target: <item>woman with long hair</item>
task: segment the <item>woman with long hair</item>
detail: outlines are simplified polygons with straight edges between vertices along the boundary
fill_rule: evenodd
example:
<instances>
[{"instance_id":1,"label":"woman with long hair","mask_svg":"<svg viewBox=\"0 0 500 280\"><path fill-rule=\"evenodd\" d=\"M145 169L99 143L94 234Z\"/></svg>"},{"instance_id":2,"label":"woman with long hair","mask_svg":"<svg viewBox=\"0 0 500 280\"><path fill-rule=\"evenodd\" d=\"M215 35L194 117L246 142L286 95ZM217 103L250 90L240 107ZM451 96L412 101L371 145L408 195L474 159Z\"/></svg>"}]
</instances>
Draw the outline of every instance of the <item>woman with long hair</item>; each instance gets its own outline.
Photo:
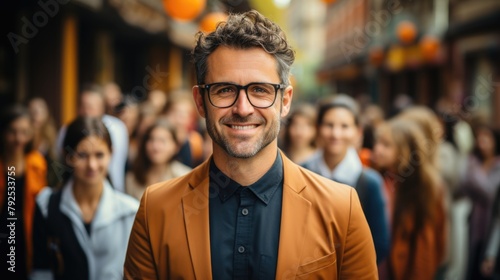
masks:
<instances>
[{"instance_id":1,"label":"woman with long hair","mask_svg":"<svg viewBox=\"0 0 500 280\"><path fill-rule=\"evenodd\" d=\"M314 106L307 104L299 104L291 113L287 119L284 132L283 143L283 147L286 154L290 159L296 163L300 164L313 155L316 150L315 140L316 136L316 112Z\"/></svg>"},{"instance_id":2,"label":"woman with long hair","mask_svg":"<svg viewBox=\"0 0 500 280\"><path fill-rule=\"evenodd\" d=\"M137 200L114 189L108 179L108 168L112 150L110 135L104 124L99 118L79 117L68 126L64 142L64 156L67 166L63 174L64 178L61 189L46 188L37 196L34 230L34 269L31 279L104 279L123 279L123 266L130 232L138 206Z\"/></svg>"},{"instance_id":3,"label":"woman with long hair","mask_svg":"<svg viewBox=\"0 0 500 280\"><path fill-rule=\"evenodd\" d=\"M30 100L28 107L30 114L33 127L33 144L34 148L44 155L48 167L51 166L56 159L56 150L55 152L56 144L57 132L54 120L50 114L46 101L43 99L38 97ZM48 184L51 185L56 184L58 180L57 175L54 168L48 168L47 176Z\"/></svg>"},{"instance_id":4,"label":"woman with long hair","mask_svg":"<svg viewBox=\"0 0 500 280\"><path fill-rule=\"evenodd\" d=\"M33 217L36 195L46 184L46 177L47 167L43 155L33 149L32 141L33 137L33 128L31 124L29 112L24 106L16 105L3 111L0 123L0 167L2 171L0 175L0 234L4 235L0 241L0 279L28 279L28 274L31 268L31 263L33 248L32 243ZM9 264L8 261L12 261L11 256L14 252L14 262ZM7 236L15 236L15 239L7 239ZM8 270L9 266L12 270Z\"/></svg>"},{"instance_id":5,"label":"woman with long hair","mask_svg":"<svg viewBox=\"0 0 500 280\"><path fill-rule=\"evenodd\" d=\"M456 190L458 186L462 165L457 149L450 143L444 140L444 126L438 116L430 108L423 106L414 106L406 109L398 115L398 118L403 118L416 124L422 132L426 140L425 147L425 154L429 163L434 167L443 183L442 189L445 200L445 205L446 221L448 226L447 239L449 242L446 247L445 259L439 271L440 276L436 279L444 279L457 273L463 266L462 255L465 249L465 240L461 240L462 232L466 231L465 227L452 211L453 202L452 195Z\"/></svg>"},{"instance_id":6,"label":"woman with long hair","mask_svg":"<svg viewBox=\"0 0 500 280\"><path fill-rule=\"evenodd\" d=\"M361 136L361 130L359 124L359 110L356 102L351 98L345 95L341 95L333 99L319 104L317 123L317 138L320 148L309 160L301 165L306 168L329 179L349 185L355 188L359 196L362 207L372 234L377 256L377 263L381 263L388 255L389 236L387 218L383 189L383 182L381 177L375 170L363 167L355 147Z\"/></svg>"},{"instance_id":7,"label":"woman with long hair","mask_svg":"<svg viewBox=\"0 0 500 280\"><path fill-rule=\"evenodd\" d=\"M47 104L44 99L40 98L32 98L29 103L29 110L34 130L33 141L34 148L36 149L45 156L55 160L56 155L55 151L55 147L57 132L54 121L49 112Z\"/></svg>"},{"instance_id":8,"label":"woman with long hair","mask_svg":"<svg viewBox=\"0 0 500 280\"><path fill-rule=\"evenodd\" d=\"M391 213L392 221L392 229L391 246L388 264L388 274L390 279L433 279L443 258L445 250L446 227L442 189L442 182L433 165L429 163L429 158L426 154L425 138L419 127L413 122L401 118L397 118L381 125L377 129L373 156L375 164L384 176L392 180L394 189Z\"/></svg>"},{"instance_id":9,"label":"woman with long hair","mask_svg":"<svg viewBox=\"0 0 500 280\"><path fill-rule=\"evenodd\" d=\"M176 136L176 129L166 120L160 119L147 129L139 144L137 156L133 166L132 171L127 174L126 181L126 192L139 200L147 186L156 183L181 176L191 171L191 168L174 159L179 149L179 145Z\"/></svg>"}]
</instances>

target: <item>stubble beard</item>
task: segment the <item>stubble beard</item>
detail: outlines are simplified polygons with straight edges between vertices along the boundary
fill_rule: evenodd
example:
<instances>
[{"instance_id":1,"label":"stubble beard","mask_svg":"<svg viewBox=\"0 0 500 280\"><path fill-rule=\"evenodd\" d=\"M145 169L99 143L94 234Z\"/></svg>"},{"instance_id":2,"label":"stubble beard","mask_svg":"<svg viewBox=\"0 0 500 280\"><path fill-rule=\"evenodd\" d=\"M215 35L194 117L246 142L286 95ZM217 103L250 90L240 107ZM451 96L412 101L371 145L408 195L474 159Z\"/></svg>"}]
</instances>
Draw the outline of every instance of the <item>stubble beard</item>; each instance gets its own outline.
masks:
<instances>
[{"instance_id":1,"label":"stubble beard","mask_svg":"<svg viewBox=\"0 0 500 280\"><path fill-rule=\"evenodd\" d=\"M264 131L263 137L257 139L256 143L246 142L251 140L246 136L229 139L218 131L213 121L207 113L206 118L206 125L208 133L214 142L218 145L230 156L235 158L246 159L253 157L275 140L277 138L280 128L280 121L273 119L271 126L267 131ZM234 115L228 118L223 118L219 121L220 127L224 126L224 122L230 121L233 123L243 123L247 122L252 118L248 117L243 118L237 115ZM267 124L264 119L260 126L264 126ZM232 139L233 143L230 143Z\"/></svg>"}]
</instances>

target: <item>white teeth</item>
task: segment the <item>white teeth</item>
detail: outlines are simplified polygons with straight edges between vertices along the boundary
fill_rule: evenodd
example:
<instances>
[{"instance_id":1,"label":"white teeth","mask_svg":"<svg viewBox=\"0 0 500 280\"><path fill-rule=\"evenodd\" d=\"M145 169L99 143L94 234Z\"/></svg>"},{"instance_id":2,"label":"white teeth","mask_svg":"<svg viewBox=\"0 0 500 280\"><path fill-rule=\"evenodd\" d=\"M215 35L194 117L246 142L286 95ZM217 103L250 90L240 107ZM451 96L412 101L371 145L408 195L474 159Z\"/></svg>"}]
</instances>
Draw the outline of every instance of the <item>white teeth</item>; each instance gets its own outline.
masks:
<instances>
[{"instance_id":1,"label":"white teeth","mask_svg":"<svg viewBox=\"0 0 500 280\"><path fill-rule=\"evenodd\" d=\"M256 127L256 125L249 125L243 126L231 125L231 128L239 130L243 130L252 129Z\"/></svg>"}]
</instances>

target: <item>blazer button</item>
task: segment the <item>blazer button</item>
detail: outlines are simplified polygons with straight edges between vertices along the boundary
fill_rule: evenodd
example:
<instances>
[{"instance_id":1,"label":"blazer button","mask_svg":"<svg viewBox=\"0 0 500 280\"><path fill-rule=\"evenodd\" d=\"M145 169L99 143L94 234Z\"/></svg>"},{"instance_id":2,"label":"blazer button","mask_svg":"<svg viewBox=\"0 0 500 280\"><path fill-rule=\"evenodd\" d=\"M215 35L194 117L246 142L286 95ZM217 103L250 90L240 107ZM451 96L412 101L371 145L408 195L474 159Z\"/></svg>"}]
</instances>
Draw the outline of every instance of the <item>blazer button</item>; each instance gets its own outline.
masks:
<instances>
[{"instance_id":1,"label":"blazer button","mask_svg":"<svg viewBox=\"0 0 500 280\"><path fill-rule=\"evenodd\" d=\"M239 246L238 249L239 254L240 253L244 253L245 251L245 247L243 246Z\"/></svg>"},{"instance_id":2,"label":"blazer button","mask_svg":"<svg viewBox=\"0 0 500 280\"><path fill-rule=\"evenodd\" d=\"M242 209L242 215L246 216L246 214L247 216L249 212L247 208L243 208L245 209Z\"/></svg>"}]
</instances>

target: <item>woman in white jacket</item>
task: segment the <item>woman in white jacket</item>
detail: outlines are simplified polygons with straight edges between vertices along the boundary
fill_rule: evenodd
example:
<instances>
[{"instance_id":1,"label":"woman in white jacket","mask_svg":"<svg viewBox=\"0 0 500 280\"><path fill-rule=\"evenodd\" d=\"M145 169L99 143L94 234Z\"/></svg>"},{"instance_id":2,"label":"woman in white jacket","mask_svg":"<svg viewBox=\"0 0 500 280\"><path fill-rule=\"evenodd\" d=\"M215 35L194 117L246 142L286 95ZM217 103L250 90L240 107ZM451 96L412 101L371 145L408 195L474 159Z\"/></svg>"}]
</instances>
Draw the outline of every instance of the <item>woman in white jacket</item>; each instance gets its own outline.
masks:
<instances>
[{"instance_id":1,"label":"woman in white jacket","mask_svg":"<svg viewBox=\"0 0 500 280\"><path fill-rule=\"evenodd\" d=\"M34 267L31 279L123 279L123 265L130 232L138 206L138 201L133 198L113 189L108 179L108 167L111 156L111 140L108 132L101 120L94 118L78 118L69 125L64 141L66 166L60 170L64 177L62 189L45 188L38 196L34 224Z\"/></svg>"}]
</instances>

